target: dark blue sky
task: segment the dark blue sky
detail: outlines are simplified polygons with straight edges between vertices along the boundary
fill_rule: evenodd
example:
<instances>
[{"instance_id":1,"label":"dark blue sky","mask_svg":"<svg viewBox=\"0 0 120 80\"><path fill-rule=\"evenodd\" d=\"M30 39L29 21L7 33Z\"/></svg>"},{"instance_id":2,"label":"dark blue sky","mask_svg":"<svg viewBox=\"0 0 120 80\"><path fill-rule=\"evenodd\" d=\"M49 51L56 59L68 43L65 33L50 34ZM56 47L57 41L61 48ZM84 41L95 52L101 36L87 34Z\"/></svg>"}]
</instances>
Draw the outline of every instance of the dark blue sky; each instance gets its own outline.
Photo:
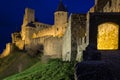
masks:
<instances>
[{"instance_id":1,"label":"dark blue sky","mask_svg":"<svg viewBox=\"0 0 120 80\"><path fill-rule=\"evenodd\" d=\"M5 47L5 45L6 43L11 41L11 33L17 30L20 30L23 19L24 11L26 7L28 7L34 9L35 9L36 14L35 15L37 19L41 22L46 23L53 24L54 17L54 13L57 8L59 1L60 0L1 0L0 3L0 29L1 27L0 32L0 53ZM67 8L69 12L69 14L72 13L86 13L89 9L89 8L93 6L94 2L94 0L62 0L62 1Z\"/></svg>"}]
</instances>

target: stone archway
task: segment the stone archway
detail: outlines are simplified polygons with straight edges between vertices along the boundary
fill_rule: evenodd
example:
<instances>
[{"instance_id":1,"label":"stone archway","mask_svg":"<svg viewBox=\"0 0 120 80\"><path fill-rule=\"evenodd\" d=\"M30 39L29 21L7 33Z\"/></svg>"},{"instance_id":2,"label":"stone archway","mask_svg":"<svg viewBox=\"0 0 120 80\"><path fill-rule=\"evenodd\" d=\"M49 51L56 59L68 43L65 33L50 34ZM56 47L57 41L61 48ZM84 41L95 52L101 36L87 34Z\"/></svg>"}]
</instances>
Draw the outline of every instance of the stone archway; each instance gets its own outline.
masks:
<instances>
[{"instance_id":1,"label":"stone archway","mask_svg":"<svg viewBox=\"0 0 120 80\"><path fill-rule=\"evenodd\" d=\"M107 23L103 23L98 26L97 42L97 49L100 50L117 50L119 45L118 46L119 38L119 25L116 24L111 22L105 22Z\"/></svg>"}]
</instances>

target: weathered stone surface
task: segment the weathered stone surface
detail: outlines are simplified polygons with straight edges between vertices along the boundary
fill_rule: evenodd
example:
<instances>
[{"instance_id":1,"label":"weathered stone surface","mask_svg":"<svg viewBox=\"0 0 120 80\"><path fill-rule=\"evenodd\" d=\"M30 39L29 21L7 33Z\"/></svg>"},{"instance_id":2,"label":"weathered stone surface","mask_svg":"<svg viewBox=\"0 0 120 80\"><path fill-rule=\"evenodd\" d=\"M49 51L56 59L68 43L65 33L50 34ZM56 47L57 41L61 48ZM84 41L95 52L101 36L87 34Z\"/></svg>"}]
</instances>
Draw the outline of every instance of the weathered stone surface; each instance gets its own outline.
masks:
<instances>
[{"instance_id":1,"label":"weathered stone surface","mask_svg":"<svg viewBox=\"0 0 120 80\"><path fill-rule=\"evenodd\" d=\"M67 27L62 40L63 40L62 47L62 57L63 61L71 61L71 23L70 20L68 25L70 26Z\"/></svg>"},{"instance_id":2,"label":"weathered stone surface","mask_svg":"<svg viewBox=\"0 0 120 80\"><path fill-rule=\"evenodd\" d=\"M49 38L45 39L44 46L44 55L46 55L56 58L61 58L62 56L62 38L54 37L47 37Z\"/></svg>"},{"instance_id":3,"label":"weathered stone surface","mask_svg":"<svg viewBox=\"0 0 120 80\"><path fill-rule=\"evenodd\" d=\"M7 43L6 46L6 48L5 48L0 56L0 58L2 58L8 56L11 52L13 48L13 44L9 43Z\"/></svg>"}]
</instances>

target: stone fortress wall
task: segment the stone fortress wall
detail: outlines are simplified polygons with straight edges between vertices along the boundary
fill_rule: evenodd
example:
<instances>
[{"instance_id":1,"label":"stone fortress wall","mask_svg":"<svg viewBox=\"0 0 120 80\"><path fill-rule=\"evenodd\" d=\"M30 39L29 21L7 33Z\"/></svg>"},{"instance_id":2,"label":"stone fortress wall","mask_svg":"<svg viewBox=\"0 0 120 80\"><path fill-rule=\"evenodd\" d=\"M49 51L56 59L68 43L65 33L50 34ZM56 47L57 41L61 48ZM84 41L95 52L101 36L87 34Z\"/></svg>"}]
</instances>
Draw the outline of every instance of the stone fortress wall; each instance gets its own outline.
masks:
<instances>
[{"instance_id":1,"label":"stone fortress wall","mask_svg":"<svg viewBox=\"0 0 120 80\"><path fill-rule=\"evenodd\" d=\"M71 33L71 17L69 18L68 27L66 29L65 33L62 40L63 40L62 43L63 44L62 47L62 60L65 61L71 61L71 36L72 38Z\"/></svg>"},{"instance_id":2,"label":"stone fortress wall","mask_svg":"<svg viewBox=\"0 0 120 80\"><path fill-rule=\"evenodd\" d=\"M115 0L117 1L111 0L109 0L105 6L104 5L103 12L120 12L120 0Z\"/></svg>"},{"instance_id":3,"label":"stone fortress wall","mask_svg":"<svg viewBox=\"0 0 120 80\"><path fill-rule=\"evenodd\" d=\"M32 24L35 24L36 28L36 33L40 31L41 30L48 29L46 28L52 27L52 25L46 24L39 22L35 22Z\"/></svg>"},{"instance_id":4,"label":"stone fortress wall","mask_svg":"<svg viewBox=\"0 0 120 80\"><path fill-rule=\"evenodd\" d=\"M21 27L21 31L20 32L16 32L12 34L12 44L15 44L19 49L23 50L23 49L27 50L32 49L38 49L40 44L44 46L44 55L47 55L52 57L52 55L57 58L61 58L65 61L69 61L73 58L75 58L79 61L80 60L82 55L82 51L85 50L86 47L89 43L89 13L96 12L119 12L120 7L119 5L120 1L118 0L115 1L111 0L95 0L95 4L90 10L87 14L71 14L68 20L68 14L67 10L64 6L62 2L61 1L55 13L54 14L54 24L52 25L42 23L35 20L35 11L32 9L26 8L23 20L23 23ZM7 51L11 51L9 50L10 48L10 46L8 46L9 48L6 48ZM5 54L6 56L6 53L3 52L3 56Z\"/></svg>"},{"instance_id":5,"label":"stone fortress wall","mask_svg":"<svg viewBox=\"0 0 120 80\"><path fill-rule=\"evenodd\" d=\"M95 4L90 10L90 12L120 12L120 0L95 0Z\"/></svg>"},{"instance_id":6,"label":"stone fortress wall","mask_svg":"<svg viewBox=\"0 0 120 80\"><path fill-rule=\"evenodd\" d=\"M2 58L9 55L11 52L13 48L13 44L9 43L7 43L6 46L6 48L5 48L0 56L0 58Z\"/></svg>"},{"instance_id":7,"label":"stone fortress wall","mask_svg":"<svg viewBox=\"0 0 120 80\"><path fill-rule=\"evenodd\" d=\"M15 44L19 49L24 50L24 49L30 51L28 50L32 49L36 50L39 49L39 46L42 45L44 46L44 55L53 57L54 58L61 58L65 61L70 61L71 59L71 53L74 47L71 46L72 43L76 42L76 37L74 40L73 36L75 37L76 33L75 35L70 35L74 33L72 29L76 27L75 25L72 25L72 21L74 20L69 20L68 22L68 14L67 10L64 6L62 2L61 1L58 7L58 8L54 14L54 20L55 18L54 25L51 25L42 23L35 20L35 11L32 9L27 8L26 7L24 16L23 21L23 23L21 27L21 31L19 32L14 32L12 35L12 44ZM78 24L78 28L80 25L81 24ZM71 19L73 18L72 16ZM77 52L77 47L76 50Z\"/></svg>"},{"instance_id":8,"label":"stone fortress wall","mask_svg":"<svg viewBox=\"0 0 120 80\"><path fill-rule=\"evenodd\" d=\"M67 19L68 15L67 11L63 11L59 10L55 12L54 17L55 15L55 21L54 25L44 24L45 23L36 22L34 18L35 18L35 11L31 9L27 8L25 9L25 13L23 21L23 25L21 27L21 40L16 40L15 44L16 43L22 43L23 40L24 42L25 51L26 50L35 49L36 51L39 47L39 45L43 45L44 47L44 55L53 55L53 56L58 58L58 57L60 58L62 54L62 36L63 36L65 31L67 27L67 23L68 21ZM15 45L18 47L20 47L20 45ZM13 39L13 41L15 37L16 39L16 36L14 36ZM61 2L60 5L62 4Z\"/></svg>"},{"instance_id":9,"label":"stone fortress wall","mask_svg":"<svg viewBox=\"0 0 120 80\"><path fill-rule=\"evenodd\" d=\"M62 38L56 37L50 37L46 39L45 38L44 47L44 55L51 56L53 58L61 58L62 54Z\"/></svg>"}]
</instances>

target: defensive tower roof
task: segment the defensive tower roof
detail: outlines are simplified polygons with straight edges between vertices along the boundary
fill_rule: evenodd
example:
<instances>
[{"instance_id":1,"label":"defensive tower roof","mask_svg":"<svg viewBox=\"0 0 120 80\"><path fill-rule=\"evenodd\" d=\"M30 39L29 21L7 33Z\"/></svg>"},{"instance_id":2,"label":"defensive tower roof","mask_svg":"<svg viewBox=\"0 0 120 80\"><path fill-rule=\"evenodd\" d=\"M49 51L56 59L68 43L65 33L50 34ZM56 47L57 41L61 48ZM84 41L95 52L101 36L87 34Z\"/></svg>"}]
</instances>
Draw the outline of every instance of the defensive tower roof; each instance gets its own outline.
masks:
<instances>
[{"instance_id":1,"label":"defensive tower roof","mask_svg":"<svg viewBox=\"0 0 120 80\"><path fill-rule=\"evenodd\" d=\"M62 0L60 0L58 7L56 11L63 11L67 12L67 10L63 3L62 4Z\"/></svg>"}]
</instances>

